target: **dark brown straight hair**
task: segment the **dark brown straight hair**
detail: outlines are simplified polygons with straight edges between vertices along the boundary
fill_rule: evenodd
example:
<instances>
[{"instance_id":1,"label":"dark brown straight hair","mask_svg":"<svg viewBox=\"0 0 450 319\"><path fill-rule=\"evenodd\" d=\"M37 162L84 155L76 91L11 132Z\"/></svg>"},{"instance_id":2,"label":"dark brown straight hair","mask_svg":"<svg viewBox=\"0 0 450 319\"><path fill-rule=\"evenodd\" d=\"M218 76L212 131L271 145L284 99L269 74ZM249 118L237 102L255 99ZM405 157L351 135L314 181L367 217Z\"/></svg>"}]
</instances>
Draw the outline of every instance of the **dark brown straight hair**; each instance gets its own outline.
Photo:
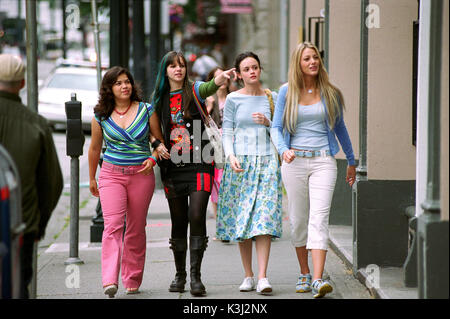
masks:
<instances>
[{"instance_id":1,"label":"dark brown straight hair","mask_svg":"<svg viewBox=\"0 0 450 319\"><path fill-rule=\"evenodd\" d=\"M163 57L159 65L157 78L154 91L152 95L152 103L155 108L156 112L161 116L160 112L162 108L162 95L170 93L170 84L167 75L167 67L171 65L176 63L183 64L186 69L186 73L185 77L183 81L182 92L182 105L184 112L183 119L188 119L192 118L192 113L196 113L196 108L191 109L191 102L193 98L192 90L193 82L189 78L188 73L188 67L187 62L182 52L170 51Z\"/></svg>"}]
</instances>

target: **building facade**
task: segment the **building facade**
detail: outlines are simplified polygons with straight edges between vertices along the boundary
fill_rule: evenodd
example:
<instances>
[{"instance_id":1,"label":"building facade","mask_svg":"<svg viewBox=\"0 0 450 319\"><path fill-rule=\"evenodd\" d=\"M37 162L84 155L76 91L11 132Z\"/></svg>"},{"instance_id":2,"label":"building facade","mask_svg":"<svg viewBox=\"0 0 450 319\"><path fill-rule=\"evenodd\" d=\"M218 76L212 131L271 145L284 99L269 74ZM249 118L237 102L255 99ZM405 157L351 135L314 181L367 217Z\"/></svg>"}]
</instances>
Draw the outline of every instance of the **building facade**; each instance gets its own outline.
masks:
<instances>
[{"instance_id":1,"label":"building facade","mask_svg":"<svg viewBox=\"0 0 450 319\"><path fill-rule=\"evenodd\" d=\"M265 86L276 91L285 80L280 80L280 30L281 26L280 15L281 1L259 0L252 0L252 12L248 14L241 14L237 15L236 24L236 35L235 52L238 54L247 51L251 51L257 54L260 59L263 70L261 76L261 80Z\"/></svg>"},{"instance_id":2,"label":"building facade","mask_svg":"<svg viewBox=\"0 0 450 319\"><path fill-rule=\"evenodd\" d=\"M352 226L353 248L352 260L354 271L373 264L383 267L400 267L404 273L404 287L417 287L418 298L448 298L448 108L448 35L448 1L432 0L401 0L397 1L377 0L300 0L290 0L289 5L289 53L302 41L312 41L321 51L332 82L342 90L346 103L345 119L358 163L358 180L351 190L344 183L346 161L342 151L337 156L339 173L330 218L331 224Z\"/></svg>"}]
</instances>

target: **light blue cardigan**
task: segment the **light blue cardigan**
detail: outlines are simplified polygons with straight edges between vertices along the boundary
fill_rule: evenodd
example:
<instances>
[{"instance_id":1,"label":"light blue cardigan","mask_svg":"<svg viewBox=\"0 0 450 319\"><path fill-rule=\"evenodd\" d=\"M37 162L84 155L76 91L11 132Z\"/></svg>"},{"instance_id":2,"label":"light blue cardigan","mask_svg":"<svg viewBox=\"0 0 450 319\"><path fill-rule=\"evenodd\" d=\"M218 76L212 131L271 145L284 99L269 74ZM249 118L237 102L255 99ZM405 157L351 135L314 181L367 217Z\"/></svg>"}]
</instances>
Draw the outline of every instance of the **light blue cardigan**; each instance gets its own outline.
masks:
<instances>
[{"instance_id":1,"label":"light blue cardigan","mask_svg":"<svg viewBox=\"0 0 450 319\"><path fill-rule=\"evenodd\" d=\"M255 96L247 95L236 92L233 92L227 95L223 113L222 133L223 147L226 158L232 155L257 155L261 156L277 153L270 141L270 128L260 124L256 124L252 118L252 113L259 112L263 114L270 120L271 114L269 101L266 95L260 96ZM272 92L272 96L275 103L277 97L276 92Z\"/></svg>"},{"instance_id":2,"label":"light blue cardigan","mask_svg":"<svg viewBox=\"0 0 450 319\"><path fill-rule=\"evenodd\" d=\"M288 84L286 83L280 88L275 108L271 129L271 137L276 147L279 154L282 155L285 151L290 149L291 134L285 129L283 129L283 115L285 106ZM339 152L339 145L336 139L336 135L347 158L348 165L355 165L354 155L352 145L344 122L343 115L337 118L333 130L330 130L328 122L328 118L326 113L327 128L330 151L332 156ZM326 105L323 96L321 96L322 103Z\"/></svg>"}]
</instances>

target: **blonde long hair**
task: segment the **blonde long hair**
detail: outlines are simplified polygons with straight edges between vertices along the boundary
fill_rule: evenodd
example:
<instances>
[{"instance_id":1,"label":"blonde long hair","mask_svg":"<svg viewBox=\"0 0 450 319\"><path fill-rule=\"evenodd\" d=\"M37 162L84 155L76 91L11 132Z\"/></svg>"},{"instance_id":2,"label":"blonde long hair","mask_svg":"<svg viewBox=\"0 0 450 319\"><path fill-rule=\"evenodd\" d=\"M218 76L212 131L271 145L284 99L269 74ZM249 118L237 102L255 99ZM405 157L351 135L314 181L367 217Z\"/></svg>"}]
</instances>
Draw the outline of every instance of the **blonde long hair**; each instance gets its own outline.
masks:
<instances>
[{"instance_id":1,"label":"blonde long hair","mask_svg":"<svg viewBox=\"0 0 450 319\"><path fill-rule=\"evenodd\" d=\"M327 112L330 129L333 129L337 118L340 116L345 107L342 94L338 88L332 85L329 81L328 73L325 69L317 47L307 41L298 45L291 56L288 77L288 87L286 99L286 106L283 115L283 124L289 133L294 134L296 130L298 110L298 106L301 96L301 89L304 88L304 77L301 68L301 59L303 52L306 48L310 48L314 50L319 57L319 71L316 80L316 84L324 98Z\"/></svg>"}]
</instances>

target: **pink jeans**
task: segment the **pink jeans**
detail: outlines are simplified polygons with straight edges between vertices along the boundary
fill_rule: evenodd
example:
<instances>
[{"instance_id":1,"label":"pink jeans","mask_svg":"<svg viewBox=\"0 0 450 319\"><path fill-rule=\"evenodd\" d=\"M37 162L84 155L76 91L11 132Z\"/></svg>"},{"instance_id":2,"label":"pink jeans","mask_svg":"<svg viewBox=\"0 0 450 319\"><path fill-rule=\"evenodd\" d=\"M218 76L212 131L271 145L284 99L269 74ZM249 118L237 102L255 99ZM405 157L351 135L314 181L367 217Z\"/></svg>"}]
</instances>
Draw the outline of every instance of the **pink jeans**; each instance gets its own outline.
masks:
<instances>
[{"instance_id":1,"label":"pink jeans","mask_svg":"<svg viewBox=\"0 0 450 319\"><path fill-rule=\"evenodd\" d=\"M119 166L103 162L99 176L99 191L104 221L104 229L102 239L102 280L103 286L114 284L118 285L118 279L121 262L122 264L122 281L125 288L138 288L142 281L145 261L146 245L146 217L155 186L155 177L153 172L147 176L136 172L143 166ZM126 230L123 238L123 231L126 216Z\"/></svg>"}]
</instances>

